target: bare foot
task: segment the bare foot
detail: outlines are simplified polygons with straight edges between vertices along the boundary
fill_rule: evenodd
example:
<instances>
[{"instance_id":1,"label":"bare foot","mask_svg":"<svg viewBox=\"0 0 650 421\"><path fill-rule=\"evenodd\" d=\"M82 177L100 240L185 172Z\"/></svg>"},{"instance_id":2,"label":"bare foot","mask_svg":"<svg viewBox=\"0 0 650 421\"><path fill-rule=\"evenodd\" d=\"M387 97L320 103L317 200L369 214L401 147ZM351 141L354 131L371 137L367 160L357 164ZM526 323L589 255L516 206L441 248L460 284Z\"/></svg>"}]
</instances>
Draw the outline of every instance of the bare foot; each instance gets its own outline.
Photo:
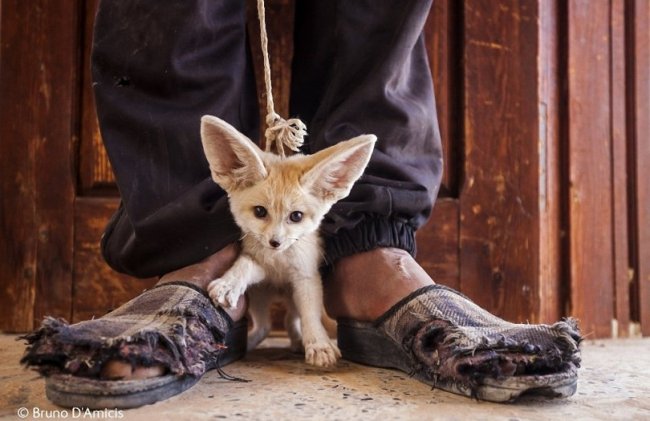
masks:
<instances>
[{"instance_id":1,"label":"bare foot","mask_svg":"<svg viewBox=\"0 0 650 421\"><path fill-rule=\"evenodd\" d=\"M169 273L161 277L158 285L176 281L184 281L195 285L205 290L210 281L222 276L233 264L239 253L239 247L234 244L230 244L218 252L197 263ZM100 377L106 379L120 379L124 380L141 379L159 376L164 374L165 370L163 366L139 367L133 367L130 363L119 360L110 360L103 366ZM242 296L236 306L225 310L234 321L238 321L246 315L246 299Z\"/></svg>"},{"instance_id":2,"label":"bare foot","mask_svg":"<svg viewBox=\"0 0 650 421\"><path fill-rule=\"evenodd\" d=\"M384 313L400 300L412 292L424 286L430 285L434 282L419 264L404 250L393 248L378 248L371 251L360 253L340 259L336 264L332 272L324 284L325 306L328 313L332 318L346 317L362 321L373 321Z\"/></svg>"}]
</instances>

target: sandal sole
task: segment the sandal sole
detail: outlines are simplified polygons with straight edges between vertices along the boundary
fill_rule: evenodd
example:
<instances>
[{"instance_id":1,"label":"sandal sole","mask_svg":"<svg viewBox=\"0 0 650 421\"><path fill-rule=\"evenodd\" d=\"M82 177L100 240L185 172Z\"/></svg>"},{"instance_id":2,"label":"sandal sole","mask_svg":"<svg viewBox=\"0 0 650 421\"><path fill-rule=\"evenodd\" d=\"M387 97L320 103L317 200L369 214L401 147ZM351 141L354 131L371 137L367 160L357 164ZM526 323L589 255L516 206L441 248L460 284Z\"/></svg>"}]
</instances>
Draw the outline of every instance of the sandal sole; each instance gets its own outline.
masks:
<instances>
[{"instance_id":1,"label":"sandal sole","mask_svg":"<svg viewBox=\"0 0 650 421\"><path fill-rule=\"evenodd\" d=\"M554 398L567 397L573 395L577 388L577 370L573 368L564 372L545 375L534 375L510 377L503 380L487 379L472 393L471 389L455 383L440 380L435 383L421 372L413 372L413 367L417 366L413 358L390 338L381 332L370 323L339 321L338 328L338 345L344 359L358 363L377 367L397 369L412 375L418 380L424 383L449 392L492 402L511 402L524 395L550 397Z\"/></svg>"},{"instance_id":2,"label":"sandal sole","mask_svg":"<svg viewBox=\"0 0 650 421\"><path fill-rule=\"evenodd\" d=\"M101 380L77 377L70 375L54 375L46 378L46 397L55 404L64 407L73 407L94 409L113 408L128 409L154 403L174 396L188 389L198 382L202 378L186 375L166 375L147 379L133 380ZM244 357L246 350L247 322L243 320L235 323L226 335L225 340L226 350L219 361L221 367Z\"/></svg>"}]
</instances>

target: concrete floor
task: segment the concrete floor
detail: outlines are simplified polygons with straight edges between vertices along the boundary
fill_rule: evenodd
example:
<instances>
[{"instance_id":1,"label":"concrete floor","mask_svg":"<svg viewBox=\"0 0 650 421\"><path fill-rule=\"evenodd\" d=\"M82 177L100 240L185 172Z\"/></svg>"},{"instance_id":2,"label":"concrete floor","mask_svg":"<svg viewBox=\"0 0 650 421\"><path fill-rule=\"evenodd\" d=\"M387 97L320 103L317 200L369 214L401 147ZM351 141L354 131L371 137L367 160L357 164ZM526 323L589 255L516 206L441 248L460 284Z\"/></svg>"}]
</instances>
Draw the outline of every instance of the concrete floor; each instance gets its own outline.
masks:
<instances>
[{"instance_id":1,"label":"concrete floor","mask_svg":"<svg viewBox=\"0 0 650 421\"><path fill-rule=\"evenodd\" d=\"M475 401L430 388L397 371L370 368L342 361L335 370L323 371L306 366L301 358L282 348L288 342L284 339L272 339L264 342L265 348L254 350L245 359L224 368L228 374L248 379L251 383L236 383L223 380L216 372L210 372L193 388L164 402L122 412L122 420L201 420L206 419L267 420L361 420L428 419L455 420L477 419L514 420L650 420L650 338L625 340L586 341L583 346L583 361L577 394L568 399L545 401L531 399L515 404L494 404ZM34 407L43 411L61 409L46 401L43 382L34 372L23 369L17 363L25 347L13 336L0 334L0 419L18 419L17 410L26 407L32 416ZM57 418L55 413L48 413L50 419Z\"/></svg>"}]
</instances>

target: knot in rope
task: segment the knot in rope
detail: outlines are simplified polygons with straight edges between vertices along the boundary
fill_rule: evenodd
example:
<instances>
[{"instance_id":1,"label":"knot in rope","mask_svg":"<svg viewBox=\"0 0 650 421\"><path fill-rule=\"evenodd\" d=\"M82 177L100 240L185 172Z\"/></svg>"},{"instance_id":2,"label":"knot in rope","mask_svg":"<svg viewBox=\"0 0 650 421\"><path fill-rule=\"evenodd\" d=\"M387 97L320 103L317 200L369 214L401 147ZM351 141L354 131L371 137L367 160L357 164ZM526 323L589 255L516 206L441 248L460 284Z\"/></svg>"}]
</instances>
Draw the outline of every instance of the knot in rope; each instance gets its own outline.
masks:
<instances>
[{"instance_id":1,"label":"knot in rope","mask_svg":"<svg viewBox=\"0 0 650 421\"><path fill-rule=\"evenodd\" d=\"M304 142L304 138L307 134L306 125L300 119L296 118L285 120L276 113L267 114L266 121L268 127L265 132L266 144L266 151L272 151L275 147L275 152L282 157L286 157L285 147L294 152L299 152L300 148Z\"/></svg>"}]
</instances>

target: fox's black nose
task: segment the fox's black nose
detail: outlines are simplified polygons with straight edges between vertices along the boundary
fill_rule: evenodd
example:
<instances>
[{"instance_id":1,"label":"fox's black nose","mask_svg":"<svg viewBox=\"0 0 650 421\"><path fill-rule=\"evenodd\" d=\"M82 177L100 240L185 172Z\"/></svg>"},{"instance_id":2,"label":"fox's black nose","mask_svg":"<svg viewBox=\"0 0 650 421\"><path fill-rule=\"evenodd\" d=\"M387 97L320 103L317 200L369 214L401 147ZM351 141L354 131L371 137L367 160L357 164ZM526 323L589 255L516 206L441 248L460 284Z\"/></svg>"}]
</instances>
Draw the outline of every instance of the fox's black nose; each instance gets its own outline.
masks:
<instances>
[{"instance_id":1,"label":"fox's black nose","mask_svg":"<svg viewBox=\"0 0 650 421\"><path fill-rule=\"evenodd\" d=\"M280 242L274 239L273 239L269 241L269 244L274 248L278 248L281 244Z\"/></svg>"}]
</instances>

